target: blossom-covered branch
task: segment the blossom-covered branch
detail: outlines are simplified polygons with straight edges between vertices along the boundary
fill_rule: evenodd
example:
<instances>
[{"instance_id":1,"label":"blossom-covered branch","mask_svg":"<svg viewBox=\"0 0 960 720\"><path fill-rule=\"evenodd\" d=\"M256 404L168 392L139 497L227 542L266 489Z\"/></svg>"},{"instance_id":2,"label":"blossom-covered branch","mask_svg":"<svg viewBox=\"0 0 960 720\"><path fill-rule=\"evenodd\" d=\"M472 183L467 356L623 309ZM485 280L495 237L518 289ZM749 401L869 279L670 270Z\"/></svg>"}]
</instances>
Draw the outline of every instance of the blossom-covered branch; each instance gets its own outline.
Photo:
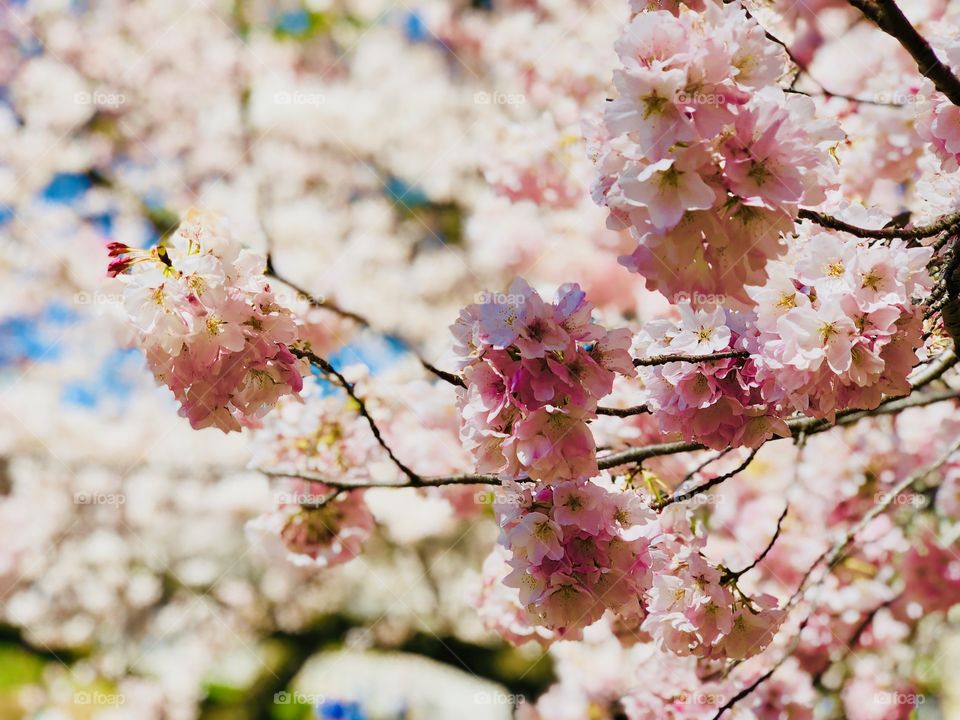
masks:
<instances>
[{"instance_id":1,"label":"blossom-covered branch","mask_svg":"<svg viewBox=\"0 0 960 720\"><path fill-rule=\"evenodd\" d=\"M941 62L931 45L916 29L907 18L894 0L849 0L850 4L857 8L885 32L897 39L915 60L921 74L932 81L938 90L948 97L954 106L960 106L960 79L948 66Z\"/></svg>"},{"instance_id":2,"label":"blossom-covered branch","mask_svg":"<svg viewBox=\"0 0 960 720\"><path fill-rule=\"evenodd\" d=\"M883 239L903 238L908 239L922 239L945 233L950 233L960 228L960 213L953 213L942 217L930 224L913 228L887 227L876 229L860 227L823 213L801 207L798 214L799 218L812 221L823 227L848 233L860 238Z\"/></svg>"}]
</instances>

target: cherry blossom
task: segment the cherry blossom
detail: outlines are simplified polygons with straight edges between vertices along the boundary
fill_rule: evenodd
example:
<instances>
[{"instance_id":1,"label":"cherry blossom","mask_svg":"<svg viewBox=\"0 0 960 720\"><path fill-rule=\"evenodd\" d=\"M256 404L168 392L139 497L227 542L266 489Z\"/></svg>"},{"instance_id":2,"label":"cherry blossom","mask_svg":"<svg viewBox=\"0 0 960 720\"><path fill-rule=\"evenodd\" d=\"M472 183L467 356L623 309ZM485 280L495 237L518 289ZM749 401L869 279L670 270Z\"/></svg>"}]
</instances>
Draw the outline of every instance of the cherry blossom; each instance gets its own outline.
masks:
<instances>
[{"instance_id":1,"label":"cherry blossom","mask_svg":"<svg viewBox=\"0 0 960 720\"><path fill-rule=\"evenodd\" d=\"M190 212L164 245L142 250L112 243L110 273L122 282L124 307L155 377L169 386L181 404L181 412L195 428L214 426L226 432L257 425L261 417L284 395L302 389L302 368L288 347L297 339L297 324L291 312L279 304L263 274L264 258L243 249L222 218Z\"/></svg>"},{"instance_id":2,"label":"cherry blossom","mask_svg":"<svg viewBox=\"0 0 960 720\"><path fill-rule=\"evenodd\" d=\"M466 387L457 394L462 415L461 438L477 459L477 469L511 478L530 477L534 479L583 479L597 474L595 441L586 422L595 416L598 400L611 391L615 374L632 375L633 367L629 352L629 331L623 329L608 331L591 321L591 306L577 285L561 286L555 303L548 304L520 278L511 285L509 291L463 309L453 329Z\"/></svg>"},{"instance_id":3,"label":"cherry blossom","mask_svg":"<svg viewBox=\"0 0 960 720\"><path fill-rule=\"evenodd\" d=\"M599 176L592 189L595 200L610 209L610 225L628 230L639 245L620 262L644 277L648 287L673 297L686 292L726 295L748 303L743 286L763 283L765 262L783 254L785 246L780 237L790 232L800 204L818 205L835 182L836 166L826 149L844 137L837 124L817 118L812 100L795 95L786 96L775 84L786 68L783 49L765 36L762 28L735 5L707 2L701 11L681 5L677 13L647 11L636 14L616 46L622 65L613 76L620 95L607 105L602 122L588 128Z\"/></svg>"}]
</instances>

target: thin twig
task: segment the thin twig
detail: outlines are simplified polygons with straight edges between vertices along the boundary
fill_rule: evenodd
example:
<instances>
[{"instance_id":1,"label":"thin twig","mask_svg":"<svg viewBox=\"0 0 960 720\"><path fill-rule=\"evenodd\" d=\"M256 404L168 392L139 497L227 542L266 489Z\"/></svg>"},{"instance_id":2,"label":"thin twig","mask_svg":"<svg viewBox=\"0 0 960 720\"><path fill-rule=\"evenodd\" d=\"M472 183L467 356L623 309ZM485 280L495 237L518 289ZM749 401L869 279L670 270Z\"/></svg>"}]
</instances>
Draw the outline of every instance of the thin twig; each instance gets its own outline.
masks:
<instances>
[{"instance_id":1,"label":"thin twig","mask_svg":"<svg viewBox=\"0 0 960 720\"><path fill-rule=\"evenodd\" d=\"M752 450L747 457L742 463L732 470L712 478L694 488L684 491L676 492L664 501L654 504L654 508L659 511L675 503L685 501L705 492L740 473L747 468L756 456L760 447Z\"/></svg>"},{"instance_id":2,"label":"thin twig","mask_svg":"<svg viewBox=\"0 0 960 720\"><path fill-rule=\"evenodd\" d=\"M816 686L829 668L838 663L844 662L854 651L864 633L881 609L889 607L900 598L899 594L884 602L870 610L845 643L845 649L841 655L835 660L827 659L826 663L812 678L812 684Z\"/></svg>"},{"instance_id":3,"label":"thin twig","mask_svg":"<svg viewBox=\"0 0 960 720\"><path fill-rule=\"evenodd\" d=\"M812 617L812 613L801 622L789 647L775 664L767 671L741 690L722 706L721 706L711 720L719 720L727 711L731 709L740 701L748 696L771 677L793 654L798 646L803 632Z\"/></svg>"},{"instance_id":4,"label":"thin twig","mask_svg":"<svg viewBox=\"0 0 960 720\"><path fill-rule=\"evenodd\" d=\"M313 307L327 310L356 323L365 329L376 330L370 321L361 315L343 308L330 299L313 295L304 288L284 276L279 275L273 263L272 258L268 253L265 274L288 286L309 303ZM445 382L458 387L466 387L463 379L458 375L439 369L420 355L410 341L402 340L407 349L417 358L423 368ZM385 333L378 331L382 334L400 338L396 333Z\"/></svg>"},{"instance_id":5,"label":"thin twig","mask_svg":"<svg viewBox=\"0 0 960 720\"><path fill-rule=\"evenodd\" d=\"M337 370L326 360L311 351L291 347L291 352L298 357L307 359L324 373L333 376L344 389L348 395L358 406L358 411L367 422L378 443L384 450L392 461L409 479L412 484L418 484L421 479L419 475L398 459L384 439L378 426L366 407L365 401L357 394L353 385Z\"/></svg>"},{"instance_id":6,"label":"thin twig","mask_svg":"<svg viewBox=\"0 0 960 720\"><path fill-rule=\"evenodd\" d=\"M761 563L769 553L781 535L782 525L788 513L789 507L789 503L787 503L777 522L775 531L770 541L763 551L749 565L738 571L730 571L725 579L735 581Z\"/></svg>"},{"instance_id":7,"label":"thin twig","mask_svg":"<svg viewBox=\"0 0 960 720\"><path fill-rule=\"evenodd\" d=\"M919 407L960 397L960 390L950 390L916 396L910 395L885 400L874 410L848 410L837 413L835 423L831 423L827 420L807 417L791 419L786 423L791 432L792 437L798 437L803 433L808 435L820 433L838 426L844 426L852 424L863 418L894 414L911 407ZM704 445L696 442L678 441L629 449L610 454L597 459L600 469L610 469L623 465L635 463L651 458L707 449ZM775 436L767 442L778 440Z\"/></svg>"},{"instance_id":8,"label":"thin twig","mask_svg":"<svg viewBox=\"0 0 960 720\"><path fill-rule=\"evenodd\" d=\"M820 89L818 93L813 93L797 89L793 87L784 88L785 92L796 94L805 95L809 97L821 97L844 100L849 102L887 108L900 109L908 106L904 103L889 101L883 101L874 99L857 97L833 92L827 89L817 80L810 74L809 70L803 69L803 71L812 81L818 85Z\"/></svg>"},{"instance_id":9,"label":"thin twig","mask_svg":"<svg viewBox=\"0 0 960 720\"><path fill-rule=\"evenodd\" d=\"M848 547L870 522L889 508L896 498L916 483L935 472L947 462L960 447L960 439L956 439L935 462L914 474L909 475L883 494L882 499L873 505L842 537L829 547L812 563L804 574L798 587L786 607L793 606L808 588L808 581L817 567L826 562L827 571L817 583L822 582L839 561Z\"/></svg>"},{"instance_id":10,"label":"thin twig","mask_svg":"<svg viewBox=\"0 0 960 720\"><path fill-rule=\"evenodd\" d=\"M502 485L502 480L497 474L469 473L446 476L420 476L417 481L400 479L393 481L352 481L327 478L318 474L293 470L287 471L280 469L260 469L269 476L294 477L321 482L332 487L351 489L378 487L428 487L448 485ZM925 395L905 397L881 406L871 411L857 411L849 415L838 414L838 421L835 426L820 420L815 427L805 428L800 423L809 423L812 419L804 418L788 422L788 426L793 425L794 435L802 433L815 434L839 426L851 424L864 418L896 413L911 407L919 407L960 397L960 390L950 390ZM646 459L706 449L702 444L679 441L651 445L630 449L598 458L598 467L602 470L640 462ZM776 441L776 437L766 442ZM520 482L528 481L525 477Z\"/></svg>"}]
</instances>

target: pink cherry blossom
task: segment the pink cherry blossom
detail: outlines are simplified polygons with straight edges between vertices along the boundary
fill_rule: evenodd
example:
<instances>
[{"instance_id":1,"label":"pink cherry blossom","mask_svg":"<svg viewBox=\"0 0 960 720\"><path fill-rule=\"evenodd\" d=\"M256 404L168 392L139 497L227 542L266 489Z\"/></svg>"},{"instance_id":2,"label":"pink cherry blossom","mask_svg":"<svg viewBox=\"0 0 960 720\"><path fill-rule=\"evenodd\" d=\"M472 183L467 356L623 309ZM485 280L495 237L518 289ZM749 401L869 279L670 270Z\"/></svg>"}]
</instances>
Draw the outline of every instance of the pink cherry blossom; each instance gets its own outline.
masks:
<instances>
[{"instance_id":1,"label":"pink cherry blossom","mask_svg":"<svg viewBox=\"0 0 960 720\"><path fill-rule=\"evenodd\" d=\"M598 400L611 392L615 374L632 375L629 333L624 330L610 332L591 321L591 307L577 285L561 286L556 303L548 304L522 280L516 280L508 293L465 308L451 331L457 339L465 386L458 394L462 415L461 436L466 446L474 453L479 470L509 477L580 479L597 474L595 441L586 423L595 416Z\"/></svg>"},{"instance_id":2,"label":"pink cherry blossom","mask_svg":"<svg viewBox=\"0 0 960 720\"><path fill-rule=\"evenodd\" d=\"M262 274L264 259L242 248L222 218L191 211L162 247L141 250L113 245L110 253L116 258L109 271L122 282L124 307L137 333L137 339L157 380L167 384L181 403L181 412L195 428L216 426L225 432L259 424L259 420L284 394L297 393L302 387L302 365L287 348L298 339L297 325L290 311L278 304Z\"/></svg>"}]
</instances>

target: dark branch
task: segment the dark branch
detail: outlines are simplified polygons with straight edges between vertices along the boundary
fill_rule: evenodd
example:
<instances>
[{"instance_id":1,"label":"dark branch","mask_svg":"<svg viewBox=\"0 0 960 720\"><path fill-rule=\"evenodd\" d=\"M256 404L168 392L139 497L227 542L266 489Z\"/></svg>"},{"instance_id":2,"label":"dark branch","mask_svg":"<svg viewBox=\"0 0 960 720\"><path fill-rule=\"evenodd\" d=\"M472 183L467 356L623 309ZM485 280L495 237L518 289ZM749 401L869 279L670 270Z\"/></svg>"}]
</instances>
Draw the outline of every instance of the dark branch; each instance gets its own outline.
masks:
<instances>
[{"instance_id":1,"label":"dark branch","mask_svg":"<svg viewBox=\"0 0 960 720\"><path fill-rule=\"evenodd\" d=\"M777 522L775 531L771 539L768 544L758 557L748 566L738 571L728 573L726 580L736 580L760 564L770 552L781 535L782 525L788 513L789 507L789 503L787 503Z\"/></svg>"},{"instance_id":2,"label":"dark branch","mask_svg":"<svg viewBox=\"0 0 960 720\"><path fill-rule=\"evenodd\" d=\"M865 632L881 609L891 606L895 602L901 597L897 595L875 607L867 613L861 622L855 629L845 644L845 649L841 655L835 661L828 658L825 664L812 678L812 683L817 686L821 679L828 669L835 664L844 662L855 650Z\"/></svg>"},{"instance_id":3,"label":"dark branch","mask_svg":"<svg viewBox=\"0 0 960 720\"><path fill-rule=\"evenodd\" d=\"M904 103L878 100L874 99L857 97L833 92L827 89L809 73L809 71L804 69L805 74L820 87L819 92L814 93L796 89L792 87L784 88L785 92L796 94L805 95L809 97L822 97L843 100L849 102L887 108L900 109L908 106Z\"/></svg>"},{"instance_id":4,"label":"dark branch","mask_svg":"<svg viewBox=\"0 0 960 720\"><path fill-rule=\"evenodd\" d=\"M914 59L921 74L932 81L938 90L944 94L956 106L960 106L960 79L939 59L927 40L922 36L904 15L894 0L849 0L850 4L857 8L883 31L895 38Z\"/></svg>"},{"instance_id":5,"label":"dark branch","mask_svg":"<svg viewBox=\"0 0 960 720\"><path fill-rule=\"evenodd\" d=\"M357 480L334 479L326 477L319 473L295 469L286 470L281 468L258 468L258 471L270 477L286 477L321 483L330 487L345 490L367 489L374 488L437 487L449 485L497 485L501 483L496 475L466 473L457 475L443 476L419 476L416 482L411 479L400 479L393 481Z\"/></svg>"},{"instance_id":6,"label":"dark branch","mask_svg":"<svg viewBox=\"0 0 960 720\"><path fill-rule=\"evenodd\" d=\"M684 362L695 363L716 361L733 358L745 358L749 357L749 352L745 351L737 351L725 351L711 354L695 355L673 354L667 354L656 356L651 356L644 358L634 358L633 363L635 367L660 365L674 362Z\"/></svg>"},{"instance_id":7,"label":"dark branch","mask_svg":"<svg viewBox=\"0 0 960 720\"><path fill-rule=\"evenodd\" d=\"M346 310L333 301L323 297L316 296L287 278L277 273L271 257L268 253L265 274L288 286L309 303L313 307L327 310L352 321L364 328L373 330L375 329L369 320L355 312ZM416 356L422 367L440 379L455 386L465 387L464 381L456 374L441 370L430 363L418 353L410 342L403 341L412 354Z\"/></svg>"},{"instance_id":8,"label":"dark branch","mask_svg":"<svg viewBox=\"0 0 960 720\"><path fill-rule=\"evenodd\" d=\"M742 463L732 470L712 478L702 484L688 490L682 490L680 489L664 501L655 504L654 508L659 511L674 503L685 501L705 492L740 473L748 467L759 451L759 447L752 450L745 460Z\"/></svg>"},{"instance_id":9,"label":"dark branch","mask_svg":"<svg viewBox=\"0 0 960 720\"><path fill-rule=\"evenodd\" d=\"M891 239L895 238L916 239L931 237L947 231L957 229L960 225L960 213L945 215L929 225L911 228L889 227L878 229L868 229L853 225L834 217L810 209L800 208L798 216L802 219L809 220L825 228L846 232L861 238L878 239Z\"/></svg>"},{"instance_id":10,"label":"dark branch","mask_svg":"<svg viewBox=\"0 0 960 720\"><path fill-rule=\"evenodd\" d=\"M849 410L838 413L834 425L825 419L805 418L797 418L787 421L787 425L793 437L820 433L838 426L850 425L864 418L897 413L911 407L919 407L960 397L960 390L949 390L922 395L886 399L874 410ZM611 469L618 466L640 462L649 458L707 449L704 445L694 442L679 441L628 449L598 458L599 469Z\"/></svg>"},{"instance_id":11,"label":"dark branch","mask_svg":"<svg viewBox=\"0 0 960 720\"><path fill-rule=\"evenodd\" d=\"M835 425L823 420L808 418L797 418L787 422L794 437L822 432L837 426L849 425L865 418L897 413L907 408L924 406L960 397L960 390L950 389L942 391L887 399L875 410L852 410L838 413ZM495 474L469 473L446 476L411 476L407 473L407 478L394 481L350 481L327 478L318 474L295 470L263 469L264 473L271 476L294 477L323 483L331 487L349 490L374 487L426 487L470 484L501 485L501 478ZM602 470L641 462L646 459L707 449L699 443L678 441L644 446L609 454L598 458L598 467ZM946 353L931 365L914 385L915 389L931 382L957 361L953 353ZM691 497L715 486L744 469L757 451L753 451L744 464L733 471L712 479L692 490L681 492ZM666 504L670 504L687 498L671 497ZM355 398L360 406L366 408L359 399ZM296 351L304 357L303 351Z\"/></svg>"},{"instance_id":12,"label":"dark branch","mask_svg":"<svg viewBox=\"0 0 960 720\"><path fill-rule=\"evenodd\" d=\"M936 461L919 471L906 477L883 494L882 499L873 505L842 537L820 554L805 572L797 589L786 606L789 607L795 605L808 587L808 582L813 573L822 563L826 562L826 571L817 583L822 582L842 558L847 549L867 525L875 518L887 510L897 497L944 465L960 447L960 439L954 441Z\"/></svg>"},{"instance_id":13,"label":"dark branch","mask_svg":"<svg viewBox=\"0 0 960 720\"><path fill-rule=\"evenodd\" d=\"M367 422L375 438L394 464L407 476L411 483L419 483L421 479L419 475L398 459L383 438L379 428L367 409L365 402L356 392L354 386L337 370L325 359L308 350L291 348L291 352L298 357L307 359L324 373L335 378L338 383L342 386L349 396L358 405L358 411Z\"/></svg>"},{"instance_id":14,"label":"dark branch","mask_svg":"<svg viewBox=\"0 0 960 720\"><path fill-rule=\"evenodd\" d=\"M641 405L622 408L606 407L602 406L598 407L596 411L598 415L612 416L621 418L633 416L641 414L646 414L650 412L649 408L645 405Z\"/></svg>"},{"instance_id":15,"label":"dark branch","mask_svg":"<svg viewBox=\"0 0 960 720\"><path fill-rule=\"evenodd\" d=\"M800 624L794 637L788 649L774 665L767 671L741 690L722 706L721 706L711 720L719 720L727 711L731 709L739 702L748 696L775 673L797 649L803 632L812 617L811 612Z\"/></svg>"}]
</instances>

